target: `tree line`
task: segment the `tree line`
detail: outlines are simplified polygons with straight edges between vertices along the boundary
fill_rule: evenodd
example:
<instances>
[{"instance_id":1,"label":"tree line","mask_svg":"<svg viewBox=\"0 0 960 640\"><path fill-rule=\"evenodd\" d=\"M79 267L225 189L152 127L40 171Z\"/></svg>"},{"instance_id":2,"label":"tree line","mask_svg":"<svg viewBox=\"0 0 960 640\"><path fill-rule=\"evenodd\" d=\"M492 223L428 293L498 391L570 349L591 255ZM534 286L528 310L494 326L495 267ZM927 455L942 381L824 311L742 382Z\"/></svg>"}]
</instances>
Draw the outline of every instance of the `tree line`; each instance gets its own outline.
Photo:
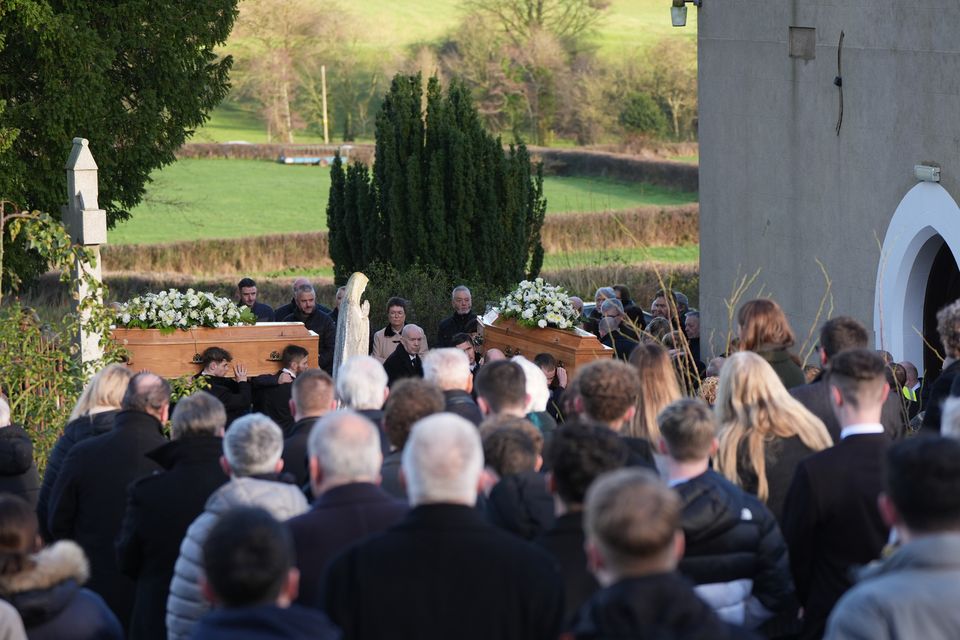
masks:
<instances>
[{"instance_id":1,"label":"tree line","mask_svg":"<svg viewBox=\"0 0 960 640\"><path fill-rule=\"evenodd\" d=\"M461 24L437 42L419 44L395 56L385 56L367 41L363 23L344 6L307 0L246 0L241 6L234 36L226 48L236 59L233 78L237 98L255 103L272 142L295 142L296 130L322 131L321 64L327 67L330 127L333 139L345 141L373 136L376 114L390 78L397 72L439 76L445 84L456 79L470 90L484 126L493 131L543 145L561 137L584 145L628 137L650 137L688 140L696 137L696 51L694 43L680 38L664 38L643 50L614 61L602 59L591 42L608 8L606 0L463 0Z\"/></svg>"}]
</instances>

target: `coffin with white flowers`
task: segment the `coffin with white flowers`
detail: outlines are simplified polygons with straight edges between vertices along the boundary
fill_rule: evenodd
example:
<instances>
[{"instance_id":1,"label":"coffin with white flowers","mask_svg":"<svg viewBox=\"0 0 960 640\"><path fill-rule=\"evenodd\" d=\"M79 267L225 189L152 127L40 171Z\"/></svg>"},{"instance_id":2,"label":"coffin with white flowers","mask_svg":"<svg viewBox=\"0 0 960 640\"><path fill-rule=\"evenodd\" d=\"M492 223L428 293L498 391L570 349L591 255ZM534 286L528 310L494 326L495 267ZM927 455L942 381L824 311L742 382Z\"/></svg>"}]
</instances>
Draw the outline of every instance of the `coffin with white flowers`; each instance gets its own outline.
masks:
<instances>
[{"instance_id":1,"label":"coffin with white flowers","mask_svg":"<svg viewBox=\"0 0 960 640\"><path fill-rule=\"evenodd\" d=\"M532 361L539 353L550 353L557 361L559 366L564 367L571 378L578 367L598 359L608 359L613 357L614 351L600 343L594 335L578 329L574 331L549 328L529 328L522 326L513 319L500 316L491 323L483 322L484 349L496 348L502 351L509 357L521 355Z\"/></svg>"},{"instance_id":2,"label":"coffin with white flowers","mask_svg":"<svg viewBox=\"0 0 960 640\"><path fill-rule=\"evenodd\" d=\"M244 363L250 376L277 372L281 366L281 354L288 344L298 345L308 351L309 362L317 362L318 336L299 322L280 322L210 328L202 327L166 332L156 329L140 329L118 328L112 330L112 337L124 347L128 353L127 366L135 371L148 370L164 377L171 378L197 374L201 371L200 356L206 348L217 346L231 352L234 364Z\"/></svg>"}]
</instances>

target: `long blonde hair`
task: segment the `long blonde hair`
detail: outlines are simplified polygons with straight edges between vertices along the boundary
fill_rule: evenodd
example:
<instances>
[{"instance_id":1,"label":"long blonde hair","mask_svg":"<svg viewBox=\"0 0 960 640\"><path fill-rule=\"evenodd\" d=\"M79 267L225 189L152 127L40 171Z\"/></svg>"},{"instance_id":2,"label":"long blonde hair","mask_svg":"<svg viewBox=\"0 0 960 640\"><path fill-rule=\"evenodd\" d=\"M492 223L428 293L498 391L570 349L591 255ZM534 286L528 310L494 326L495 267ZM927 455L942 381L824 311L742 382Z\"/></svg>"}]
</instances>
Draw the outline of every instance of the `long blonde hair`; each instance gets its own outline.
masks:
<instances>
[{"instance_id":1,"label":"long blonde hair","mask_svg":"<svg viewBox=\"0 0 960 640\"><path fill-rule=\"evenodd\" d=\"M119 409L130 380L133 374L128 367L118 364L110 364L93 376L93 377L83 390L69 418L70 422L82 416L89 415L92 409L106 407Z\"/></svg>"},{"instance_id":2,"label":"long blonde hair","mask_svg":"<svg viewBox=\"0 0 960 640\"><path fill-rule=\"evenodd\" d=\"M622 430L624 436L644 438L656 446L660 436L657 417L661 410L672 402L681 398L681 393L675 370L667 350L657 343L641 343L634 348L629 359L630 364L637 369L641 385L641 389L636 405L636 414Z\"/></svg>"},{"instance_id":3,"label":"long blonde hair","mask_svg":"<svg viewBox=\"0 0 960 640\"><path fill-rule=\"evenodd\" d=\"M757 496L765 502L769 496L765 459L765 444L775 438L786 438L797 436L810 449L820 451L832 445L832 440L822 421L814 415L790 395L769 363L753 352L743 351L729 356L721 370L715 409L720 427L719 448L716 461L718 469L727 479L739 485L738 458L742 443L746 441L747 463L754 469L758 484Z\"/></svg>"}]
</instances>

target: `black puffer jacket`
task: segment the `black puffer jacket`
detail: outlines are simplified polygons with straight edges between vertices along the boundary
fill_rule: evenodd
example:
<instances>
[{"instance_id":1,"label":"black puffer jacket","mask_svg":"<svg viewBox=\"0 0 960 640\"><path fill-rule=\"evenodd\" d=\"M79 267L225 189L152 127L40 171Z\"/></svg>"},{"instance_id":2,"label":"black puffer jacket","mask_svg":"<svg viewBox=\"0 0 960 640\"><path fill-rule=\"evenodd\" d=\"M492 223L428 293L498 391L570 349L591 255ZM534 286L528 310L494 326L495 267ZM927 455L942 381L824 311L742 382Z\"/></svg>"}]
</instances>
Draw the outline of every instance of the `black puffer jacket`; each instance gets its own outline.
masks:
<instances>
[{"instance_id":1,"label":"black puffer jacket","mask_svg":"<svg viewBox=\"0 0 960 640\"><path fill-rule=\"evenodd\" d=\"M23 428L17 425L11 425L0 429L0 493L11 493L26 499L32 506L36 506L40 485L38 472L33 460L33 445L29 435Z\"/></svg>"},{"instance_id":2,"label":"black puffer jacket","mask_svg":"<svg viewBox=\"0 0 960 640\"><path fill-rule=\"evenodd\" d=\"M67 455L74 445L82 440L102 434L112 429L116 410L111 410L77 418L67 424L62 435L56 442L48 458L37 504L37 512L42 537L46 540L51 540L47 526L48 513L51 493Z\"/></svg>"},{"instance_id":3,"label":"black puffer jacket","mask_svg":"<svg viewBox=\"0 0 960 640\"><path fill-rule=\"evenodd\" d=\"M537 472L532 471L519 474L504 476L493 488L486 503L486 512L490 522L496 526L526 539L531 540L547 530L553 525L555 519L553 498L547 490L545 477Z\"/></svg>"},{"instance_id":4,"label":"black puffer jacket","mask_svg":"<svg viewBox=\"0 0 960 640\"><path fill-rule=\"evenodd\" d=\"M752 627L763 621L764 616L757 617L756 608L747 602L753 597L771 613L782 613L795 607L794 587L791 579L786 545L773 515L757 498L747 493L712 470L674 487L683 501L682 524L687 548L677 569L697 585L697 594L710 604L723 619Z\"/></svg>"}]
</instances>

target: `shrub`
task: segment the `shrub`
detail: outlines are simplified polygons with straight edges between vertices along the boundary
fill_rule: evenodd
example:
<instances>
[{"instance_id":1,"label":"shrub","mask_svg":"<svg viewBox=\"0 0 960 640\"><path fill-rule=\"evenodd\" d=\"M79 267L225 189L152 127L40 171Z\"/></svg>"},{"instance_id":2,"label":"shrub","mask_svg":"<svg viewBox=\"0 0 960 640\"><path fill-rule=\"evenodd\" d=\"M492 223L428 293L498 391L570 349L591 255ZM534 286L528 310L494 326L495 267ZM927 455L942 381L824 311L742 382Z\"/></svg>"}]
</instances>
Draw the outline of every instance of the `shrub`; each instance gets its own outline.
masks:
<instances>
[{"instance_id":1,"label":"shrub","mask_svg":"<svg viewBox=\"0 0 960 640\"><path fill-rule=\"evenodd\" d=\"M628 132L653 137L662 135L667 129L668 125L667 120L662 110L655 100L649 94L637 92L628 96L619 116L620 123Z\"/></svg>"}]
</instances>

